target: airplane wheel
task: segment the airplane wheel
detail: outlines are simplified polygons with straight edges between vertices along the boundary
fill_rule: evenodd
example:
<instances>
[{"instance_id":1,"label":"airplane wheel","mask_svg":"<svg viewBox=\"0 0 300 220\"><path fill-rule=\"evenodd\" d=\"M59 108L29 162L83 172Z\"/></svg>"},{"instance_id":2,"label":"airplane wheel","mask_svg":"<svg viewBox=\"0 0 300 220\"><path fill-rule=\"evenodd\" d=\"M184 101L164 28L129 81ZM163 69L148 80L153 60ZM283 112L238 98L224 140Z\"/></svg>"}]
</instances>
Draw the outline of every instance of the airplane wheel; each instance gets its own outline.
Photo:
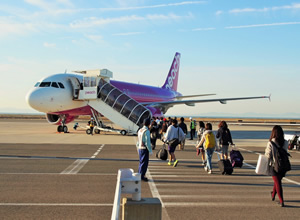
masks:
<instances>
[{"instance_id":1,"label":"airplane wheel","mask_svg":"<svg viewBox=\"0 0 300 220\"><path fill-rule=\"evenodd\" d=\"M86 134L90 135L91 133L91 129L87 129L86 132Z\"/></svg>"},{"instance_id":2,"label":"airplane wheel","mask_svg":"<svg viewBox=\"0 0 300 220\"><path fill-rule=\"evenodd\" d=\"M62 132L63 130L63 126L61 125L60 124L57 128L58 133L59 132Z\"/></svg>"},{"instance_id":3,"label":"airplane wheel","mask_svg":"<svg viewBox=\"0 0 300 220\"><path fill-rule=\"evenodd\" d=\"M100 134L100 130L99 129L95 129L95 133L98 134Z\"/></svg>"},{"instance_id":4,"label":"airplane wheel","mask_svg":"<svg viewBox=\"0 0 300 220\"><path fill-rule=\"evenodd\" d=\"M64 133L68 133L68 127L67 126L63 126L63 131Z\"/></svg>"},{"instance_id":5,"label":"airplane wheel","mask_svg":"<svg viewBox=\"0 0 300 220\"><path fill-rule=\"evenodd\" d=\"M123 129L120 133L124 136L125 136L127 132L124 130Z\"/></svg>"}]
</instances>

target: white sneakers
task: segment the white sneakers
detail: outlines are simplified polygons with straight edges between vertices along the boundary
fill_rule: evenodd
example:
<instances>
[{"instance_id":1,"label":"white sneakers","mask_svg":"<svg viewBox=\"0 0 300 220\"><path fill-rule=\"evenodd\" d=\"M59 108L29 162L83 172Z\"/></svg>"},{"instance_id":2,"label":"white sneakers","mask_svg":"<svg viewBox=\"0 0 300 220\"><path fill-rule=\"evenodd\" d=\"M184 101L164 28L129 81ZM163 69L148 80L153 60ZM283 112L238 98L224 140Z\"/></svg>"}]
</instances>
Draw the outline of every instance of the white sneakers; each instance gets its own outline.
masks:
<instances>
[{"instance_id":1,"label":"white sneakers","mask_svg":"<svg viewBox=\"0 0 300 220\"><path fill-rule=\"evenodd\" d=\"M211 174L212 172L212 170L208 170L208 169L205 165L204 170L208 172L208 174Z\"/></svg>"}]
</instances>

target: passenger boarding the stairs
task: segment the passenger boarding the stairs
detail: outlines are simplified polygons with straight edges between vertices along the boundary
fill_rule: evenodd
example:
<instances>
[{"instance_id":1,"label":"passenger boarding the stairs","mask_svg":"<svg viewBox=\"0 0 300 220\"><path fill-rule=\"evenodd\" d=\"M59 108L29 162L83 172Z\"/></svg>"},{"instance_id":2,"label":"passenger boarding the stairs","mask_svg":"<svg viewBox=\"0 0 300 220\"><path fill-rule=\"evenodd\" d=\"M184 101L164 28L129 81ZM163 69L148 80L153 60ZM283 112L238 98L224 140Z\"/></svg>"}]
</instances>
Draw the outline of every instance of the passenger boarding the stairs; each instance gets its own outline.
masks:
<instances>
[{"instance_id":1,"label":"passenger boarding the stairs","mask_svg":"<svg viewBox=\"0 0 300 220\"><path fill-rule=\"evenodd\" d=\"M165 137L164 142L168 143L169 149L169 156L170 154L168 165L173 165L173 167L176 167L178 163L178 161L175 156L175 151L178 144L182 142L185 138L185 135L181 128L177 126L177 120L173 118L171 126L169 126L165 135Z\"/></svg>"},{"instance_id":2,"label":"passenger boarding the stairs","mask_svg":"<svg viewBox=\"0 0 300 220\"><path fill-rule=\"evenodd\" d=\"M212 127L211 123L207 123L205 126L205 131L199 143L196 147L198 149L203 143L203 145L205 149L207 163L205 167L204 168L206 172L207 170L208 174L211 174L212 172L212 158L214 151L217 146L217 143L216 138L212 131Z\"/></svg>"}]
</instances>

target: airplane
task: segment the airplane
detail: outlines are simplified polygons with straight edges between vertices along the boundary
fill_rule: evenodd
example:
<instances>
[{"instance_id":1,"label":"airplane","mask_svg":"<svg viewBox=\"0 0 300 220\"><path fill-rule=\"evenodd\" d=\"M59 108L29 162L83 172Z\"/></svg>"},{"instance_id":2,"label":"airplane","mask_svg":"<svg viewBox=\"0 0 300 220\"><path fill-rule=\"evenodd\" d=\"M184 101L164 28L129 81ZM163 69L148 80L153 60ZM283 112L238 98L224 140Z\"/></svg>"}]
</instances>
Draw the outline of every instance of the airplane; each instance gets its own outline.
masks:
<instances>
[{"instance_id":1,"label":"airplane","mask_svg":"<svg viewBox=\"0 0 300 220\"><path fill-rule=\"evenodd\" d=\"M188 106L195 106L195 103L214 102L219 102L224 105L228 101L254 99L269 98L271 96L260 96L248 97L226 98L204 99L194 99L194 97L215 95L216 94L183 95L177 91L178 80L181 54L176 52L168 74L162 87L158 87L113 80L107 80L106 76L93 83L94 77L85 79L85 75L89 71L75 71L75 73L61 73L48 76L39 80L26 96L27 103L34 109L41 112L46 113L46 118L48 122L54 125L58 125L57 131L62 132L69 132L66 124L71 122L81 115L88 115L93 116L95 112L108 118L113 119L119 115L108 117L111 114L115 113L109 109L116 109L123 114L128 107L130 101L136 103L129 113L122 115L132 119L139 128L142 124L142 120L146 117L163 117L168 109L176 105L184 104ZM79 98L84 94L89 95L97 93L98 98L108 103L110 108L102 108L104 112L99 111L98 104L86 98ZM108 78L112 77L112 73L107 69L97 71L98 76L108 74ZM122 101L118 100L126 96L127 101L122 108L117 106ZM92 86L95 90L87 91L85 86ZM120 115L120 119L114 121L117 125L124 119ZM112 88L109 93L103 88L107 87ZM85 85L86 82L91 84ZM126 127L124 124L120 126Z\"/></svg>"}]
</instances>

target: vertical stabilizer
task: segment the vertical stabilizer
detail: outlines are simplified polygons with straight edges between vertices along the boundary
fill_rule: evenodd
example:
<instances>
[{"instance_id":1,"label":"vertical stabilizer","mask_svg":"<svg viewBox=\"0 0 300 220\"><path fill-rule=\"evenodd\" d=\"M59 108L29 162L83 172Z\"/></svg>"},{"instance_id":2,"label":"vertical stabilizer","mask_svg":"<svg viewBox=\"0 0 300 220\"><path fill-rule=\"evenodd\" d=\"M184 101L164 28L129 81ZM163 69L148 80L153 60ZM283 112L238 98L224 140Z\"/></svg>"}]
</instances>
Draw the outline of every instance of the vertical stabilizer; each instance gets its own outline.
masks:
<instances>
[{"instance_id":1,"label":"vertical stabilizer","mask_svg":"<svg viewBox=\"0 0 300 220\"><path fill-rule=\"evenodd\" d=\"M180 53L176 52L175 56L169 71L168 75L164 84L162 87L162 88L171 90L176 91L177 91L178 79L180 63Z\"/></svg>"}]
</instances>

